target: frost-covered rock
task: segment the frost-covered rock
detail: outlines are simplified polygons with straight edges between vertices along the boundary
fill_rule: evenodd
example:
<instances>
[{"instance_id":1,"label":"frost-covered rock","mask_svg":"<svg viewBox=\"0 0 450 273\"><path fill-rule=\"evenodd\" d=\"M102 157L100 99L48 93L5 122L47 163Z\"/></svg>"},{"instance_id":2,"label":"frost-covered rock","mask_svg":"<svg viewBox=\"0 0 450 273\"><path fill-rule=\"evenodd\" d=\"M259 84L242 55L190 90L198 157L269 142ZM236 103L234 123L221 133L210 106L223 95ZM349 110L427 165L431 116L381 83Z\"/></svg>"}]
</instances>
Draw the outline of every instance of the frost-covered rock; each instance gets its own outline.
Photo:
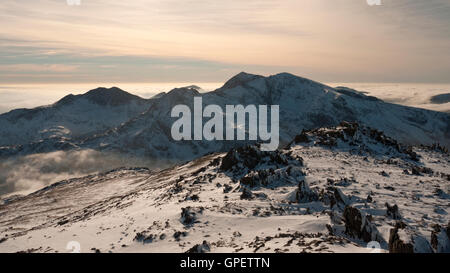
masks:
<instances>
[{"instance_id":1,"label":"frost-covered rock","mask_svg":"<svg viewBox=\"0 0 450 273\"><path fill-rule=\"evenodd\" d=\"M400 220L402 218L400 213L399 210L398 206L395 204L392 206L391 206L387 203L385 203L386 209L386 215L391 218L395 220Z\"/></svg>"},{"instance_id":2,"label":"frost-covered rock","mask_svg":"<svg viewBox=\"0 0 450 273\"><path fill-rule=\"evenodd\" d=\"M371 216L367 215L363 213L358 209L354 207L350 206L346 206L344 210L343 215L345 223L345 233L351 236L356 238L361 239L365 242L376 241L382 241L381 236L378 231L375 225L371 223Z\"/></svg>"},{"instance_id":3,"label":"frost-covered rock","mask_svg":"<svg viewBox=\"0 0 450 273\"><path fill-rule=\"evenodd\" d=\"M390 230L389 245L389 253L432 253L433 250L428 240L423 236L419 234L415 231L402 222L397 222L394 228Z\"/></svg>"},{"instance_id":4,"label":"frost-covered rock","mask_svg":"<svg viewBox=\"0 0 450 273\"><path fill-rule=\"evenodd\" d=\"M447 227L441 227L440 225L436 225L432 228L434 229L431 233L431 245L436 252L439 253L450 253L450 221Z\"/></svg>"},{"instance_id":5,"label":"frost-covered rock","mask_svg":"<svg viewBox=\"0 0 450 273\"><path fill-rule=\"evenodd\" d=\"M189 226L195 223L199 214L202 214L203 210L203 208L201 207L195 207L197 208L191 207L184 207L186 208L182 208L181 216L180 220L184 225Z\"/></svg>"},{"instance_id":6,"label":"frost-covered rock","mask_svg":"<svg viewBox=\"0 0 450 273\"><path fill-rule=\"evenodd\" d=\"M203 243L201 244L197 244L193 246L193 247L186 251L186 253L207 253L211 251L211 246L207 241L203 241Z\"/></svg>"},{"instance_id":7,"label":"frost-covered rock","mask_svg":"<svg viewBox=\"0 0 450 273\"><path fill-rule=\"evenodd\" d=\"M295 197L297 202L300 203L307 203L316 201L320 198L317 192L313 190L311 190L308 184L305 180L301 180L298 185L298 188L297 188Z\"/></svg>"}]
</instances>

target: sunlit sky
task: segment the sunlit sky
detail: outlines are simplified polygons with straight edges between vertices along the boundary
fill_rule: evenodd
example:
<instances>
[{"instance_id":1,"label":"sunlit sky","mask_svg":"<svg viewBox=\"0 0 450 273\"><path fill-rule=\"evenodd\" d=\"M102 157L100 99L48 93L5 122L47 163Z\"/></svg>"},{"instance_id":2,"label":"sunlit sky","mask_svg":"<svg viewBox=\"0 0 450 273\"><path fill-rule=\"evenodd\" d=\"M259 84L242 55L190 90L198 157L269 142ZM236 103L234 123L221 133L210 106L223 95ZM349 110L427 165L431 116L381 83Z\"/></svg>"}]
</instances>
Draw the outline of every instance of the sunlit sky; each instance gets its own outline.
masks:
<instances>
[{"instance_id":1,"label":"sunlit sky","mask_svg":"<svg viewBox=\"0 0 450 273\"><path fill-rule=\"evenodd\" d=\"M382 6L369 6L366 0L150 0L117 1L113 0L81 0L81 6L69 6L65 0L0 0L0 83L162 82L222 82L240 71L266 75L282 72L288 72L323 82L415 82L450 83L450 0L381 0Z\"/></svg>"}]
</instances>

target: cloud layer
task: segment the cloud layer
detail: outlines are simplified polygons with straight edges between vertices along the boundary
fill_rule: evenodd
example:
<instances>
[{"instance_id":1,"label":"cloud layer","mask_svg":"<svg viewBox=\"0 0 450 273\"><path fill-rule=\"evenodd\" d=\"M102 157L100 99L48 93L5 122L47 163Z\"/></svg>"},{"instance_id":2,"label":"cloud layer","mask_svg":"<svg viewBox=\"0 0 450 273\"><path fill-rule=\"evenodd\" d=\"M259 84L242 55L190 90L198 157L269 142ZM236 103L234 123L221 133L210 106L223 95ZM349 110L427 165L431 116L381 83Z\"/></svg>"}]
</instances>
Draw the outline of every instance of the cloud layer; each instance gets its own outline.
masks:
<instances>
[{"instance_id":1,"label":"cloud layer","mask_svg":"<svg viewBox=\"0 0 450 273\"><path fill-rule=\"evenodd\" d=\"M146 167L155 169L163 166L162 163L157 164L141 159L135 159L114 154L106 154L92 150L82 150L80 151L70 151L68 152L60 151L43 154L36 154L3 160L0 161L0 196L6 194L27 194L51 184L65 179L84 176L89 174L107 171L120 167Z\"/></svg>"}]
</instances>

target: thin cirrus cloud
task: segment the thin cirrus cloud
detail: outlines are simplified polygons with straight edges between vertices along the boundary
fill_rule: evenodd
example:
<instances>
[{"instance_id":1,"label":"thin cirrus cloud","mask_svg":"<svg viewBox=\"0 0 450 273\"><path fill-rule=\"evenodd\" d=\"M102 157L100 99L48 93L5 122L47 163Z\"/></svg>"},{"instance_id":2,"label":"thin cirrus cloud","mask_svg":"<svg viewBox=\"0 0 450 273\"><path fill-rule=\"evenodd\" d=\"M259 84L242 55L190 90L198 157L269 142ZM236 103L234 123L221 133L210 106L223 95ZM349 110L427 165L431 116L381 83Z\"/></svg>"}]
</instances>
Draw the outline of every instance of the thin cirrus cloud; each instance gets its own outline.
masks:
<instances>
[{"instance_id":1,"label":"thin cirrus cloud","mask_svg":"<svg viewBox=\"0 0 450 273\"><path fill-rule=\"evenodd\" d=\"M250 0L246 1L174 0L159 1L155 0L118 1L106 0L82 0L80 6L68 6L65 0L3 0L0 4L0 20L2 24L0 31L0 82L91 82L97 79L120 81L182 81L186 79L204 81L221 81L241 70L264 74L286 71L323 81L386 81L409 82L448 82L450 67L450 3L446 0L417 1L413 0L381 0L382 6L369 6L365 0L314 0Z\"/></svg>"}]
</instances>

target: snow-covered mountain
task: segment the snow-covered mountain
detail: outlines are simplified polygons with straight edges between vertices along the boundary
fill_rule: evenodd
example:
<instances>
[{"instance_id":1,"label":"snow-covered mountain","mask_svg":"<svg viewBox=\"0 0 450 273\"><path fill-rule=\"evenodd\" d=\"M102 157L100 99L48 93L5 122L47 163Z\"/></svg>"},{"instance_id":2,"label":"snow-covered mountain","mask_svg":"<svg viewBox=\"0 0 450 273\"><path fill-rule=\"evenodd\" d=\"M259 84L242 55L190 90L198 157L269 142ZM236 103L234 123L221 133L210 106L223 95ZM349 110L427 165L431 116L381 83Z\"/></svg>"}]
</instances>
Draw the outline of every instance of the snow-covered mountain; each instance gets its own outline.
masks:
<instances>
[{"instance_id":1,"label":"snow-covered mountain","mask_svg":"<svg viewBox=\"0 0 450 273\"><path fill-rule=\"evenodd\" d=\"M68 95L57 102L51 105L29 109L17 109L4 114L0 115L0 146L25 145L34 142L40 142L44 140L55 139L61 139L65 140L75 138L79 138L106 130L112 127L116 127L141 113L147 109L148 100L143 99L139 97L126 92L116 87L111 88L98 88L81 95Z\"/></svg>"},{"instance_id":2,"label":"snow-covered mountain","mask_svg":"<svg viewBox=\"0 0 450 273\"><path fill-rule=\"evenodd\" d=\"M209 93L201 93L189 88L175 89L152 101L149 109L144 113L118 127L85 140L83 145L99 149L116 150L135 153L153 157L171 159L183 159L188 160L210 152L225 151L232 147L243 143L216 141L193 141L177 142L172 140L170 129L175 119L170 117L171 108L178 104L193 105L193 97L201 96L205 105L214 104L218 105L225 109L225 105L249 104L262 105L280 105L280 138L282 143L286 143L296 135L299 130L336 125L343 121L356 121L378 129L406 144L431 144L437 142L450 147L450 114L443 113L386 103L373 97L367 96L354 90L343 88L335 89L325 85L289 74L284 73L269 77L240 73L225 83L223 87Z\"/></svg>"},{"instance_id":3,"label":"snow-covered mountain","mask_svg":"<svg viewBox=\"0 0 450 273\"><path fill-rule=\"evenodd\" d=\"M101 132L96 125L95 133L84 134L84 138L70 139L52 139L11 147L3 147L0 151L0 155L28 154L37 149L42 152L58 150L64 147L68 149L77 148L88 148L103 151L112 151L150 158L155 158L178 162L192 159L211 152L226 151L232 147L241 146L247 142L229 141L173 141L171 135L171 126L176 119L170 117L171 109L178 104L193 105L194 97L201 96L205 105L216 104L225 109L225 105L249 104L260 105L279 105L280 113L280 139L282 144L288 143L300 130L336 125L343 121L355 121L375 128L405 144L430 144L437 143L450 147L450 114L386 103L374 97L367 96L360 92L347 88L333 88L317 82L285 73L267 77L244 73L240 73L229 80L220 88L212 92L200 93L197 87L178 88L166 93L162 93L136 108L127 105L128 109L136 110L127 116L131 117L145 108L146 111L120 124L125 119L111 118L115 123ZM34 131L48 131L49 126L37 119L32 124L37 127ZM103 122L102 115L89 115L88 123ZM65 117L61 115L61 123L52 123L52 126L62 126L72 132L73 128L62 121ZM6 139L13 134L7 128L2 133ZM78 107L79 103L74 102L72 107Z\"/></svg>"},{"instance_id":4,"label":"snow-covered mountain","mask_svg":"<svg viewBox=\"0 0 450 273\"><path fill-rule=\"evenodd\" d=\"M78 245L81 252L324 252L450 252L450 223L449 212L450 190L449 155L445 148L439 146L407 148L378 130L355 123L341 123L338 127L321 128L299 132L286 148L271 152L261 151L257 145L237 148L224 153L216 153L161 171L152 171L146 168L116 169L105 173L62 181L23 197L11 197L0 204L0 252L69 252Z\"/></svg>"}]
</instances>

